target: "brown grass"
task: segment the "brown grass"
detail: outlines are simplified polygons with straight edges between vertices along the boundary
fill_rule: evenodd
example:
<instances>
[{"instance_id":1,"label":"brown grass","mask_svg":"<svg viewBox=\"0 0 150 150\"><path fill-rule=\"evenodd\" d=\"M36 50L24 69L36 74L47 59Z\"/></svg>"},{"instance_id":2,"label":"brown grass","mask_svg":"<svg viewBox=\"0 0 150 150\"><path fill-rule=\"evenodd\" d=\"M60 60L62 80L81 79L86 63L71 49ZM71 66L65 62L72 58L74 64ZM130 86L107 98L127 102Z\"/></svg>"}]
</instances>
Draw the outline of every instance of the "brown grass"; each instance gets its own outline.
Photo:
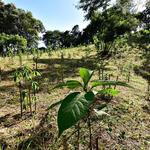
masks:
<instances>
[{"instance_id":1,"label":"brown grass","mask_svg":"<svg viewBox=\"0 0 150 150\"><path fill-rule=\"evenodd\" d=\"M73 79L79 80L78 70L81 66L90 69L95 69L95 54L93 46L89 47L91 51L87 53L87 48L83 47L68 49L61 51L53 52L50 57L45 54L41 56L38 62L38 68L42 75L40 79L40 90L38 93L37 112L32 118L30 115L28 110L23 112L23 119L20 118L19 97L19 92L13 81L13 73L19 66L19 58L14 56L13 61L9 58L0 58L0 66L2 70L2 80L0 83L0 141L1 147L6 147L6 149L24 149L61 150L63 147L61 138L56 141L58 132L57 125L57 113L58 107L51 110L49 112L45 111L47 107L53 103L62 99L70 92L67 88L54 90L52 93L50 90L57 82L61 82L61 71L62 65L64 72L64 80ZM145 99L147 87L147 81L143 78L132 71L131 72L131 80L129 84L135 88L131 89L122 87L117 87L117 89L120 93L118 96L113 98L111 102L107 102L102 100L98 103L109 103L106 110L110 115L110 117L102 118L96 118L93 114L92 132L93 130L93 147L95 147L95 141L98 137L100 149L111 150L150 150L150 102ZM114 60L113 58L109 60L109 64L105 73L112 74L111 80L115 80L117 75L119 75L119 80L126 82L125 71L121 76L115 64L119 62L122 64L129 62L140 65L142 61L139 59L139 55L136 53L130 53L124 52L124 58ZM81 129L81 134L80 145L81 149L86 150L88 149L88 138L87 125L85 124L86 120L82 120L81 124L84 128ZM33 56L23 56L23 64L28 65L32 68L34 68ZM76 142L76 136L74 135L68 139L69 149L73 150ZM65 132L67 137L74 131L74 127L73 127ZM61 52L64 52L64 62L61 61ZM96 71L93 80L98 79L98 74ZM138 58L138 62L134 60ZM123 133L125 134L123 138Z\"/></svg>"}]
</instances>

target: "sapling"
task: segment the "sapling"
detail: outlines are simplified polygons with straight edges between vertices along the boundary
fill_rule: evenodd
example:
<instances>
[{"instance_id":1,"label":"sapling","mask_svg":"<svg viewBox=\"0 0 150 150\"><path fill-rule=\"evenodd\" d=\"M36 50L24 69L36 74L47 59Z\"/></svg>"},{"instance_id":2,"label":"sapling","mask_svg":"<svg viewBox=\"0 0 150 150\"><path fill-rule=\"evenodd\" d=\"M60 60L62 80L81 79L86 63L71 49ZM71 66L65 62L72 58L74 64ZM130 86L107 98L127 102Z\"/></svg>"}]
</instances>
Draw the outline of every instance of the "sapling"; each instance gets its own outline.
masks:
<instances>
[{"instance_id":1,"label":"sapling","mask_svg":"<svg viewBox=\"0 0 150 150\"><path fill-rule=\"evenodd\" d=\"M42 54L42 49L41 51L38 49L34 49L34 55L33 60L35 63L35 70L38 71L38 61Z\"/></svg>"},{"instance_id":2,"label":"sapling","mask_svg":"<svg viewBox=\"0 0 150 150\"><path fill-rule=\"evenodd\" d=\"M64 54L65 53L61 52L61 62L64 62Z\"/></svg>"},{"instance_id":3,"label":"sapling","mask_svg":"<svg viewBox=\"0 0 150 150\"><path fill-rule=\"evenodd\" d=\"M23 108L23 109L27 109L28 105L28 91L27 90L23 90L22 93L22 99L24 103Z\"/></svg>"},{"instance_id":4,"label":"sapling","mask_svg":"<svg viewBox=\"0 0 150 150\"><path fill-rule=\"evenodd\" d=\"M47 50L47 53L49 57L50 58L52 54L52 47L50 45L50 43L49 43L46 50Z\"/></svg>"},{"instance_id":5,"label":"sapling","mask_svg":"<svg viewBox=\"0 0 150 150\"><path fill-rule=\"evenodd\" d=\"M32 117L32 110L31 97L31 89L29 85L28 87L28 95L29 101L30 113Z\"/></svg>"},{"instance_id":6,"label":"sapling","mask_svg":"<svg viewBox=\"0 0 150 150\"><path fill-rule=\"evenodd\" d=\"M32 104L31 91L32 87L34 91L36 87L37 89L37 84L36 82L34 83L33 76L40 76L40 73L37 71L32 71L30 67L26 66L22 66L20 70L19 69L15 71L17 72L14 73L14 80L19 89L20 97L21 113L21 117L22 115L22 109L23 111L22 102L23 102L22 95L23 83L25 83L25 89L28 89L28 98L30 110L31 116L32 114ZM31 84L32 82L33 84Z\"/></svg>"},{"instance_id":7,"label":"sapling","mask_svg":"<svg viewBox=\"0 0 150 150\"><path fill-rule=\"evenodd\" d=\"M33 80L31 84L33 91L34 95L33 99L35 103L35 114L36 112L36 100L37 102L36 91L40 90L39 89L39 85L38 82L34 81Z\"/></svg>"},{"instance_id":8,"label":"sapling","mask_svg":"<svg viewBox=\"0 0 150 150\"><path fill-rule=\"evenodd\" d=\"M22 88L21 79L20 81L21 75L22 75L20 71L16 71L14 74L14 81L18 88L19 88L20 102L21 118L22 116L23 111L22 102Z\"/></svg>"},{"instance_id":9,"label":"sapling","mask_svg":"<svg viewBox=\"0 0 150 150\"><path fill-rule=\"evenodd\" d=\"M80 68L79 73L81 78L83 82L80 82L76 80L71 80L61 83L57 85L52 89L54 89L66 86L67 87L72 90L79 87L82 89L78 92L73 92L67 95L66 98L58 102L51 105L47 110L51 109L56 106L60 104L60 108L59 109L57 118L58 128L59 130L58 137L60 137L64 131L76 124L79 120L80 121L86 114L88 118L88 122L90 141L90 149L92 149L92 138L91 125L91 121L90 117L91 113L90 112L92 111L91 106L94 102L95 100L95 96L98 94L109 92L109 94L114 94L112 93L116 90L112 89L108 89L110 88L104 90L96 91L93 90L95 87L105 85L115 85L128 87L132 88L132 87L125 83L117 81L118 82L114 81L103 80L93 81L89 87L89 83L94 73L94 71L90 71L84 68ZM99 111L95 109L94 110L95 113L99 113Z\"/></svg>"},{"instance_id":10,"label":"sapling","mask_svg":"<svg viewBox=\"0 0 150 150\"><path fill-rule=\"evenodd\" d=\"M107 60L105 63L105 61L101 59L100 62L101 63L97 63L97 67L99 79L100 81L101 79L104 80L104 72L105 68L108 64Z\"/></svg>"},{"instance_id":11,"label":"sapling","mask_svg":"<svg viewBox=\"0 0 150 150\"><path fill-rule=\"evenodd\" d=\"M34 55L33 60L35 63L35 69L37 72L38 68L38 62L39 56L35 56Z\"/></svg>"},{"instance_id":12,"label":"sapling","mask_svg":"<svg viewBox=\"0 0 150 150\"><path fill-rule=\"evenodd\" d=\"M20 67L22 66L22 51L20 49L18 52L19 59Z\"/></svg>"},{"instance_id":13,"label":"sapling","mask_svg":"<svg viewBox=\"0 0 150 150\"><path fill-rule=\"evenodd\" d=\"M125 66L126 77L128 84L130 82L131 72L131 71L133 68L133 64L131 63L127 63Z\"/></svg>"},{"instance_id":14,"label":"sapling","mask_svg":"<svg viewBox=\"0 0 150 150\"><path fill-rule=\"evenodd\" d=\"M117 74L116 81L116 83L119 79L119 76ZM114 91L116 88L116 84L114 87Z\"/></svg>"},{"instance_id":15,"label":"sapling","mask_svg":"<svg viewBox=\"0 0 150 150\"><path fill-rule=\"evenodd\" d=\"M11 63L13 63L13 59L14 55L13 51L10 47L7 52L8 57L11 58Z\"/></svg>"}]
</instances>

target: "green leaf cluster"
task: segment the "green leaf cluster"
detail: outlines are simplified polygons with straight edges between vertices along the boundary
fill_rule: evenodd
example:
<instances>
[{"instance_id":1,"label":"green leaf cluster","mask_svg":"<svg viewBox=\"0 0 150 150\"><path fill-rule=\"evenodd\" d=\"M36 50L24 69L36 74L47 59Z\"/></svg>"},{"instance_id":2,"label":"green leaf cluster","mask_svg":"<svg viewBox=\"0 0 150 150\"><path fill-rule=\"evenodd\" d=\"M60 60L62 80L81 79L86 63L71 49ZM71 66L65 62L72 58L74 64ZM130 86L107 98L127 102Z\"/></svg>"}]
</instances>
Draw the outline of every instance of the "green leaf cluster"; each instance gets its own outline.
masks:
<instances>
[{"instance_id":1,"label":"green leaf cluster","mask_svg":"<svg viewBox=\"0 0 150 150\"><path fill-rule=\"evenodd\" d=\"M66 86L67 87L73 89L81 86L82 90L78 92L73 92L67 96L66 97L66 98L60 101L49 106L47 110L51 109L56 106L60 104L61 105L58 112L57 120L59 131L58 137L59 136L67 129L73 126L74 125L81 119L86 115L89 110L95 99L96 94L101 94L108 93L112 95L116 95L119 93L113 89L108 88L108 89L98 91L98 92L93 91L93 88L98 86L105 85L114 85L123 86L127 87L132 88L132 87L125 83L117 81L113 81L103 80L95 81L91 83L91 86L88 85L94 73L94 71L89 71L89 70L84 68L80 68L79 73L82 80L82 83L78 81L74 80L70 80L59 84L55 86L52 90L58 88ZM106 105L102 105L97 111L95 108L95 113L98 115L106 115L106 113L101 110L102 109L105 107L106 107Z\"/></svg>"}]
</instances>

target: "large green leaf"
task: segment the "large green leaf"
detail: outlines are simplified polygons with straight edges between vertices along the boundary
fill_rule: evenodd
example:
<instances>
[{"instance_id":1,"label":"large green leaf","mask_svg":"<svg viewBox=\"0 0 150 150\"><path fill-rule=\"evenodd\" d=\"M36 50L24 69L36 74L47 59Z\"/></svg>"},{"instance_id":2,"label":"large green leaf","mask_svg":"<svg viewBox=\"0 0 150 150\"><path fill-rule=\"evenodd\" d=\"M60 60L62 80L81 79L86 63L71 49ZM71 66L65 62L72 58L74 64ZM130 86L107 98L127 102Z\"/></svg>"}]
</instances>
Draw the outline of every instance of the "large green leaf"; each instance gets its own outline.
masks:
<instances>
[{"instance_id":1,"label":"large green leaf","mask_svg":"<svg viewBox=\"0 0 150 150\"><path fill-rule=\"evenodd\" d=\"M59 137L63 132L63 131L69 128L74 125L86 114L94 100L94 96L93 92L82 93L78 92L74 92L74 93L69 94L63 101L58 112L58 119L57 119L59 131Z\"/></svg>"},{"instance_id":2,"label":"large green leaf","mask_svg":"<svg viewBox=\"0 0 150 150\"><path fill-rule=\"evenodd\" d=\"M79 72L82 79L84 83L84 87L86 87L92 76L94 72L95 71L89 71L89 70L84 68L80 68Z\"/></svg>"},{"instance_id":3,"label":"large green leaf","mask_svg":"<svg viewBox=\"0 0 150 150\"><path fill-rule=\"evenodd\" d=\"M58 88L66 86L71 89L73 89L77 87L83 87L81 83L78 81L74 80L71 80L64 82L57 85L52 88L52 90Z\"/></svg>"},{"instance_id":4,"label":"large green leaf","mask_svg":"<svg viewBox=\"0 0 150 150\"><path fill-rule=\"evenodd\" d=\"M131 88L133 88L133 87L123 82L115 81L102 80L98 80L100 81L94 82L92 84L92 88L93 88L100 85L114 85L123 86Z\"/></svg>"}]
</instances>

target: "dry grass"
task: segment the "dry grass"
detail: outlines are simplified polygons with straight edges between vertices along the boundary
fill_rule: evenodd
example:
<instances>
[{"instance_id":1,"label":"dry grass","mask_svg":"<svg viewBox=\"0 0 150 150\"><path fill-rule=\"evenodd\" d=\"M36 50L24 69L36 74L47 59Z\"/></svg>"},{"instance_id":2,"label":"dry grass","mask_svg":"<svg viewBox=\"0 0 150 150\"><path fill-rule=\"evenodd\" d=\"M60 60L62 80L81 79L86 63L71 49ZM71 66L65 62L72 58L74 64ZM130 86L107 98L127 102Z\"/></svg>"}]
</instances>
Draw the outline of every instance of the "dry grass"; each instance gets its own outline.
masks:
<instances>
[{"instance_id":1,"label":"dry grass","mask_svg":"<svg viewBox=\"0 0 150 150\"><path fill-rule=\"evenodd\" d=\"M5 149L23 149L62 150L62 143L61 138L56 141L58 131L57 130L57 112L58 108L55 108L49 112L45 111L47 107L53 103L62 99L66 96L69 90L65 88L54 90L52 93L50 90L57 82L61 82L61 69L63 66L64 76L64 80L73 79L79 80L78 70L81 66L90 69L95 69L95 59L94 57L95 53L92 45L90 48L90 53L87 52L87 48L83 47L68 49L61 51L53 52L50 58L47 54L43 54L38 61L38 68L42 75L40 79L40 90L38 93L38 106L37 104L38 111L32 118L28 111L24 111L22 120L20 117L19 100L19 95L17 87L15 87L13 80L13 71L20 66L18 57L10 58L0 58L0 66L3 72L2 75L2 80L0 83L0 139L1 147L8 147ZM122 87L117 87L117 91L119 91L119 95L113 98L111 102L108 102L100 100L100 103L108 103L106 111L110 114L110 117L103 118L103 120L94 116L92 125L93 131L93 146L95 143L95 139L99 137L99 144L101 149L110 150L150 150L150 102L145 99L147 87L147 81L140 76L136 75L132 69L131 74L131 79L129 84L135 88L131 89ZM116 76L119 75L119 80L126 82L126 71L121 76L116 65L118 62L122 64L129 62L140 65L142 61L140 60L137 52L129 54L127 51L122 59L110 59L105 74L112 74L111 80L116 80ZM84 120L80 123L86 128L81 129L81 137L80 144L82 150L87 150L88 144L88 136L87 127ZM23 64L28 65L32 68L34 68L33 56L23 56ZM72 136L68 141L70 149L75 149L76 136ZM67 138L71 134L75 127L73 127L66 131ZM93 80L98 79L98 74L96 71ZM61 56L62 51L64 55L64 59L62 63Z\"/></svg>"}]
</instances>

